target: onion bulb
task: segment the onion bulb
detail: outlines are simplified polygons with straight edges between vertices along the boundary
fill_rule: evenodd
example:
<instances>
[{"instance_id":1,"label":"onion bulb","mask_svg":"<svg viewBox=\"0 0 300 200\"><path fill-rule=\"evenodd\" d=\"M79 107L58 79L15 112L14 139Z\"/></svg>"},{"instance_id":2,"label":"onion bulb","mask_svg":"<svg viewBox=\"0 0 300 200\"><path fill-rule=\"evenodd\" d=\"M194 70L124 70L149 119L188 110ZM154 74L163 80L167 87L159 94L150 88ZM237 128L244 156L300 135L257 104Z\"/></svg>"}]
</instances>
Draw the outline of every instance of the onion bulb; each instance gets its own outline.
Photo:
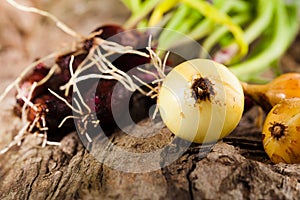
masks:
<instances>
[{"instance_id":1,"label":"onion bulb","mask_svg":"<svg viewBox=\"0 0 300 200\"><path fill-rule=\"evenodd\" d=\"M269 111L277 104L282 100L296 97L300 97L300 73L287 73L281 75L273 80L269 83L261 85L255 84L250 84L244 83L242 84L245 94L246 95L252 98L253 100L264 108L264 110Z\"/></svg>"},{"instance_id":2,"label":"onion bulb","mask_svg":"<svg viewBox=\"0 0 300 200\"><path fill-rule=\"evenodd\" d=\"M165 78L159 92L158 96L157 103L162 119L167 127L177 136L191 142L200 143L212 143L228 135L238 124L242 116L244 105L244 96L242 87L239 81L228 68L223 65L208 59L193 59L180 64L173 69Z\"/></svg>"},{"instance_id":3,"label":"onion bulb","mask_svg":"<svg viewBox=\"0 0 300 200\"><path fill-rule=\"evenodd\" d=\"M263 131L263 143L265 151L270 158L272 162L277 163L283 162L284 163L300 163L300 98L290 98L282 101L278 104L274 106L267 116L264 124Z\"/></svg>"}]
</instances>

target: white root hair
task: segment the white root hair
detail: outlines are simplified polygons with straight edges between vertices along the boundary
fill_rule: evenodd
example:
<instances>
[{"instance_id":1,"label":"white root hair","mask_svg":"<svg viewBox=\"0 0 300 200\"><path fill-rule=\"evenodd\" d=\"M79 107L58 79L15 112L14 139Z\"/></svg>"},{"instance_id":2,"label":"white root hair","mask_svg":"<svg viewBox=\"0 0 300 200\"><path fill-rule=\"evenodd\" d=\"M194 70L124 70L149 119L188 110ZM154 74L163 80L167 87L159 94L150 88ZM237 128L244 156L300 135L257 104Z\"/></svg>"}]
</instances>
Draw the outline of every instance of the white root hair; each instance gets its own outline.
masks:
<instances>
[{"instance_id":1,"label":"white root hair","mask_svg":"<svg viewBox=\"0 0 300 200\"><path fill-rule=\"evenodd\" d=\"M55 16L48 12L37 8L33 7L26 6L19 3L14 0L6 0L7 2L17 9L22 11L39 14L39 15L44 16L50 19L55 22L56 26L67 34L73 37L81 39L84 38L83 36L76 32L61 21Z\"/></svg>"},{"instance_id":2,"label":"white root hair","mask_svg":"<svg viewBox=\"0 0 300 200\"><path fill-rule=\"evenodd\" d=\"M28 106L30 107L37 112L38 110L38 109L30 100L32 97L33 92L37 85L37 84L35 81L31 86L29 92L27 96L24 96L27 94L24 94L22 90L18 87L17 88L17 93L16 98L19 98L24 101L24 103L21 110L22 115L21 118L24 125L27 121L27 115L26 110Z\"/></svg>"},{"instance_id":3,"label":"white root hair","mask_svg":"<svg viewBox=\"0 0 300 200\"><path fill-rule=\"evenodd\" d=\"M149 45L145 48L148 50L149 54L132 49L132 47L128 47L112 42L101 40L101 44L92 48L87 57L79 66L75 71L73 69L74 55L71 55L69 65L69 69L71 77L67 84L59 88L66 91L73 87L74 92L78 95L78 99L80 103L75 99L76 108L69 103L66 99L50 89L48 89L50 93L62 101L74 112L80 116L67 116L62 120L58 126L60 128L69 119L80 119L83 124L83 129L81 133L85 135L89 143L93 141L86 130L89 122L97 126L100 122L85 102L77 87L78 82L96 78L99 79L114 80L118 81L128 90L133 92L137 90L143 94L152 98L156 97L162 82L166 76L164 72L168 53L166 55L163 62L159 57L152 49L150 45L151 43L151 36L149 39ZM43 79L37 83L32 84L32 87L27 98L21 95L19 96L25 103L22 109L23 121L24 123L26 120L26 107L29 107L36 111L37 115L32 122L26 124L15 138L13 142L0 152L3 153L16 144L20 145L20 141L25 137L25 132L27 131L31 132L36 127L40 128L38 130L43 132L43 134L34 133L39 137L43 137L42 147L48 144L55 145L59 145L59 143L47 141L47 131L45 115L38 112L38 108L30 100L31 96L36 86L41 85L48 81L58 68L58 66L54 65ZM134 75L130 76L112 64L106 57L116 53L121 54L133 54L148 57L150 56L155 72L146 69L138 68L139 71L145 74L153 76L155 80L151 83L158 85L155 88ZM27 73L35 66L44 60L54 57L55 53L37 61L30 65L18 78L9 88L9 90L15 86L19 92L17 93L21 94L18 84ZM100 73L98 74L89 74L80 76L81 73L93 67L96 66ZM144 91L133 81L135 80L147 87L150 91ZM154 118L159 109L156 107L153 117ZM105 55L101 52L101 48L106 51Z\"/></svg>"},{"instance_id":4,"label":"white root hair","mask_svg":"<svg viewBox=\"0 0 300 200\"><path fill-rule=\"evenodd\" d=\"M86 57L74 71L73 64L75 56L71 55L69 63L69 70L71 77L67 83L58 88L63 91L65 96L61 96L55 92L48 88L50 93L65 103L77 116L67 116L59 123L58 128L62 127L68 119L79 119L83 124L83 129L80 133L85 135L87 140L91 143L92 139L87 132L87 128L90 122L96 127L100 122L97 118L96 114L92 112L91 108L85 102L77 86L79 82L91 79L98 79L115 80L119 82L128 90L132 92L137 90L143 94L152 98L156 98L159 92L162 83L166 76L165 71L166 63L169 53L167 52L163 61L160 58L156 52L151 48L151 35L146 48L148 53L136 50L129 46L124 46L115 42L109 41L96 37L102 31L91 33L88 37L84 37L66 25L53 15L45 11L32 7L25 6L18 3L14 0L6 0L9 4L22 11L34 13L44 16L54 21L57 27L69 35L73 37L81 40L81 44L86 39L93 39L93 45L89 50ZM52 142L47 140L47 133L48 129L46 125L46 117L44 112L39 110L38 105L33 104L30 100L35 88L46 83L59 68L57 64L53 65L46 76L38 82L34 82L31 87L28 96L23 95L19 85L23 78L37 65L49 59L55 58L62 54L60 50L51 54L30 64L5 90L0 97L0 101L7 96L12 89L16 88L18 92L17 97L23 100L24 104L22 108L22 117L23 127L8 146L0 151L0 155L9 150L14 145L20 145L22 140L26 137L26 133L32 133L36 127L38 132L34 132L35 135L43 138L42 147L49 145L61 145L57 142ZM154 77L152 84L156 84L155 88L138 77L133 75L131 76L114 66L108 57L115 54L131 54L140 56L150 58L155 71L148 69L137 68L140 72ZM77 95L78 99L73 99L75 107L69 103L65 97L69 96L71 87ZM35 116L32 122L27 122L27 108L35 110ZM94 74L81 75L81 73L90 69L95 66L100 73ZM150 89L145 92L135 81ZM153 117L154 118L159 109L156 107ZM76 50L78 53L81 49L77 47Z\"/></svg>"},{"instance_id":5,"label":"white root hair","mask_svg":"<svg viewBox=\"0 0 300 200\"><path fill-rule=\"evenodd\" d=\"M20 145L22 140L27 136L23 134L27 132L26 131L28 127L30 124L30 122L27 122L27 125L20 129L18 133L14 138L12 142L10 142L7 146L0 150L0 155L5 153L14 146L17 145L19 146Z\"/></svg>"},{"instance_id":6,"label":"white root hair","mask_svg":"<svg viewBox=\"0 0 300 200\"><path fill-rule=\"evenodd\" d=\"M54 65L50 68L50 69L48 73L43 79L38 82L37 81L37 86L43 85L45 83L50 79L53 74L54 76L54 74L57 70L58 69L58 65L56 64Z\"/></svg>"},{"instance_id":7,"label":"white root hair","mask_svg":"<svg viewBox=\"0 0 300 200\"><path fill-rule=\"evenodd\" d=\"M70 104L66 99L50 89L49 87L48 90L48 91L56 97L65 103L66 105L67 106L73 111L79 114L82 114L82 111L77 109Z\"/></svg>"},{"instance_id":8,"label":"white root hair","mask_svg":"<svg viewBox=\"0 0 300 200\"><path fill-rule=\"evenodd\" d=\"M74 83L73 86L73 91L77 93L80 101L85 108L86 108L88 113L91 113L91 109L89 107L84 101L81 94L80 95L80 91L79 91L76 83ZM71 77L75 76L74 75L73 69L74 55L72 55L70 61L69 65L69 69Z\"/></svg>"},{"instance_id":9,"label":"white root hair","mask_svg":"<svg viewBox=\"0 0 300 200\"><path fill-rule=\"evenodd\" d=\"M69 69L71 77L67 83L59 88L65 91L65 95L69 95L70 88L73 87L73 91L77 94L82 107L80 105L77 101L75 102L80 111L72 106L62 97L52 91L50 92L66 103L66 105L78 114L80 116L66 116L61 122L59 126L60 127L69 119L77 119L81 118L83 125L83 132L90 143L92 140L86 131L87 126L89 122L88 119L96 126L101 122L99 120L91 119L96 117L95 113L92 113L90 109L83 99L77 87L77 84L82 81L93 79L98 79L115 80L119 82L128 90L132 92L138 90L143 94L152 98L156 97L159 90L160 84L166 76L164 71L168 54L168 52L163 62L161 60L158 56L152 49L150 45L151 43L151 37L149 40L149 45L146 49L148 50L149 54L137 50L133 50L132 47L127 46L123 46L117 43L100 39L99 37L94 39L97 40L86 58L74 72L74 70L72 65L74 61L74 57L72 54L69 65ZM152 83L157 83L159 87L153 87L143 81L139 78L133 75L132 77L112 64L112 62L107 59L107 57L114 54L133 54L145 57L150 57L153 63L156 73L148 70L139 68L142 73L152 75L155 79ZM79 75L84 71L93 67L96 67L100 73L95 74ZM136 80L150 89L148 92L142 90L140 86L133 81ZM102 48L106 52L102 54ZM83 112L83 106L87 112Z\"/></svg>"},{"instance_id":10,"label":"white root hair","mask_svg":"<svg viewBox=\"0 0 300 200\"><path fill-rule=\"evenodd\" d=\"M85 60L80 64L68 82L64 85L60 87L61 90L65 90L65 96L68 96L71 86L73 86L75 82L74 81L79 78L81 73L95 66L97 67L100 73L96 76L94 78L99 78L113 79L119 81L130 91L138 89L138 88L134 86L132 79L124 72L113 65L107 58L109 56L115 54L133 54L145 57L149 57L150 56L146 53L136 50L129 46L123 46L115 42L104 40L100 38L94 38L94 44ZM89 78L93 78L90 74L88 77L83 77L81 76L80 80L84 80ZM100 48L101 48L107 52L103 55ZM102 75L104 74L110 74L110 76ZM98 75L103 74L99 77Z\"/></svg>"},{"instance_id":11,"label":"white root hair","mask_svg":"<svg viewBox=\"0 0 300 200\"><path fill-rule=\"evenodd\" d=\"M20 146L22 142L22 141L26 136L28 133L32 132L35 127L36 127L42 132L43 140L42 147L46 146L47 140L47 133L48 127L46 126L46 122L45 118L44 113L40 112L40 111L37 105L36 105L31 101L32 95L34 91L37 86L37 82L33 82L30 88L28 95L21 90L21 88L17 87L17 93L16 98L21 99L24 103L21 109L22 116L21 117L21 121L23 125L23 127L19 130L18 134L14 137L13 141L8 144L8 146L1 150L0 151L0 155L6 152L11 148L16 145ZM28 122L27 117L28 111L29 113L28 109L33 109L35 112L34 120L32 122ZM40 119L42 123L42 124L39 123Z\"/></svg>"},{"instance_id":12,"label":"white root hair","mask_svg":"<svg viewBox=\"0 0 300 200\"><path fill-rule=\"evenodd\" d=\"M73 90L77 95L80 102L80 104L75 97L73 99L78 109L73 106L63 97L59 95L50 89L48 89L51 93L59 99L63 101L71 110L75 112L78 116L74 116L74 115L67 116L62 120L58 126L58 128L62 127L65 122L69 119L76 119L81 120L81 121L84 125L83 130L79 131L86 136L87 139L91 144L92 140L91 138L87 132L88 119L91 119L91 123L95 126L96 126L101 122L97 119L93 119L96 118L95 113L92 113L92 111L89 106L85 103L81 94L77 86L77 82L72 82ZM73 64L74 60L74 55L71 55L69 66L69 70L70 72L71 78L74 78ZM87 111L84 111L84 107L85 109Z\"/></svg>"},{"instance_id":13,"label":"white root hair","mask_svg":"<svg viewBox=\"0 0 300 200\"><path fill-rule=\"evenodd\" d=\"M0 103L9 93L9 92L13 90L13 89L18 87L18 85L27 74L39 64L44 62L50 59L57 57L57 56L61 54L58 52L54 52L32 63L26 67L25 68L17 78L10 84L6 87L4 91L0 96ZM42 81L44 81L45 83L46 79L45 78L50 78L50 74L49 76L47 75ZM51 73L54 71L50 70Z\"/></svg>"}]
</instances>

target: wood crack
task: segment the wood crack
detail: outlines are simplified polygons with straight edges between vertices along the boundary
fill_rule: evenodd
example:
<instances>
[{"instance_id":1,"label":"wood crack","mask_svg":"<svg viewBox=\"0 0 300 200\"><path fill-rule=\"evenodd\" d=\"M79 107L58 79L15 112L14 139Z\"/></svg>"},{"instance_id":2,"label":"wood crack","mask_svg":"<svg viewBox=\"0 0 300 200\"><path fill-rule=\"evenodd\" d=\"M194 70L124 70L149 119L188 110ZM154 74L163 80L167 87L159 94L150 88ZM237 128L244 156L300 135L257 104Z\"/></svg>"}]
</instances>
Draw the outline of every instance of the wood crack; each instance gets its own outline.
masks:
<instances>
[{"instance_id":1,"label":"wood crack","mask_svg":"<svg viewBox=\"0 0 300 200\"><path fill-rule=\"evenodd\" d=\"M35 182L38 178L40 174L41 167L43 159L41 159L37 164L36 162L37 167L36 172L36 174L33 178L30 184L29 185L29 189L26 199L29 200L31 195L33 186ZM39 156L38 152L36 152L35 156L37 157Z\"/></svg>"}]
</instances>

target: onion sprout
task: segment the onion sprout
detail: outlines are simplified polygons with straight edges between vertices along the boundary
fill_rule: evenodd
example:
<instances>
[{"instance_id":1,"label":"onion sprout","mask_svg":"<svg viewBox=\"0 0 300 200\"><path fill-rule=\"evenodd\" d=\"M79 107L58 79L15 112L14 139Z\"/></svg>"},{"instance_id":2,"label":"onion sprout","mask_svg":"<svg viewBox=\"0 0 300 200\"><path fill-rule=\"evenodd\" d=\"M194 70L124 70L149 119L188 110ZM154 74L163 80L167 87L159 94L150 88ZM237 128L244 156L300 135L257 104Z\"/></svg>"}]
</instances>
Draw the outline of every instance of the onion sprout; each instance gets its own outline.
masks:
<instances>
[{"instance_id":1,"label":"onion sprout","mask_svg":"<svg viewBox=\"0 0 300 200\"><path fill-rule=\"evenodd\" d=\"M176 31L186 35L196 40L212 55L211 57L216 61L227 65L238 78L243 81L258 81L261 73L272 68L274 64L278 61L296 36L299 28L299 1L271 0L267 1L261 0L233 0L229 1L217 0L208 1L204 0L195 1L191 0L150 0L146 1L138 0L133 0L129 1L123 0L122 2L129 8L132 14L126 25L131 28L138 27L158 26L167 30L163 30L158 37L158 47L167 50L174 46L180 45L184 46L184 41L181 41ZM200 58L207 56L201 53ZM169 30L174 30L173 35ZM247 51L251 46L251 52ZM147 4L151 4L150 8Z\"/></svg>"}]
</instances>

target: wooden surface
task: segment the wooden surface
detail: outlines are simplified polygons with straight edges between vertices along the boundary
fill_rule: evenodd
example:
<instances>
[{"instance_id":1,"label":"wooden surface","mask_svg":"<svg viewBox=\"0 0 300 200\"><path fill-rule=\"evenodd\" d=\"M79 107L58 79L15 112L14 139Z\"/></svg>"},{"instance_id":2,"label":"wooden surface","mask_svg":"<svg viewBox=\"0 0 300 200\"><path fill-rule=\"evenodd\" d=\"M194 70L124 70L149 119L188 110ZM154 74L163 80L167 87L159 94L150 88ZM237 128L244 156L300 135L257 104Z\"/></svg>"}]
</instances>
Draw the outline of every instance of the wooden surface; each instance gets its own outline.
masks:
<instances>
[{"instance_id":1,"label":"wooden surface","mask_svg":"<svg viewBox=\"0 0 300 200\"><path fill-rule=\"evenodd\" d=\"M241 124L234 133L224 140L225 142L220 141L211 148L204 149L197 145L192 145L173 163L160 169L145 173L129 173L114 169L100 162L84 148L76 133L72 133L63 138L60 146L37 147L35 136L29 136L20 147L15 147L0 157L0 199L297 199L300 195L300 165L275 164L270 163L262 148L259 131L248 124L249 118L243 120ZM144 143L140 141L129 140L128 136L116 133L113 142L126 149L134 148L141 152L157 147L163 143L168 144L170 140L174 139L172 135L167 129L163 128L157 132L153 138ZM174 151L168 151L168 154L161 154L162 158L167 159L172 157ZM10 117L7 121L19 121L11 116L6 115L1 118ZM159 138L160 142L150 142ZM174 149L180 148L180 142L178 145ZM141 125L148 122L144 120ZM120 165L125 164L120 161Z\"/></svg>"},{"instance_id":2,"label":"wooden surface","mask_svg":"<svg viewBox=\"0 0 300 200\"><path fill-rule=\"evenodd\" d=\"M209 148L203 148L198 145L193 144L177 159L169 165L159 168L157 170L145 173L131 173L120 171L100 162L86 150L75 132L69 134L62 139L61 146L47 146L43 148L39 147L40 141L33 136L28 136L20 147L14 147L4 155L0 155L0 199L122 199L300 199L300 165L272 164L265 153L262 146L260 128L257 124L257 110L253 109L245 115L238 128L228 137ZM0 60L3 71L1 75L1 91L22 69L36 57L43 56L59 47L65 39L59 31L51 28L51 22L42 23L44 27L40 29L34 28L36 24L44 20L12 9L1 1L1 9L5 12L0 12L5 17L0 21L1 29L0 39L1 43ZM150 139L140 140L135 140L124 134L117 132L112 136L111 141L125 150L144 153L159 148L168 143L175 138L166 128L150 130L154 136ZM88 24L88 20L99 8L102 13L98 14L100 24L104 22L121 22L128 13L124 12L116 14L107 12L115 7L118 3L107 4L90 1L94 7L94 11L83 15L65 16L65 21L69 22L77 28L82 26L81 32L86 33L95 28L97 21L94 16ZM9 143L20 128L20 120L12 114L14 100L12 96L1 103L0 126L0 149ZM281 61L285 71L299 70L299 43L298 39ZM179 141L165 154L160 155L162 159L171 159L177 156L176 152L184 142ZM68 4L68 8L71 13L75 10L75 2ZM63 16L64 12L56 10L53 4L51 8L59 16ZM139 125L148 124L149 120L143 120ZM45 33L53 33L50 37L45 37ZM23 22L24 16L29 17L27 22ZM49 48L44 44L53 44ZM3 27L7 28L4 35ZM76 1L80 6L81 0ZM139 131L149 132L148 129ZM59 2L56 6L64 4ZM124 163L116 161L121 165Z\"/></svg>"}]
</instances>

